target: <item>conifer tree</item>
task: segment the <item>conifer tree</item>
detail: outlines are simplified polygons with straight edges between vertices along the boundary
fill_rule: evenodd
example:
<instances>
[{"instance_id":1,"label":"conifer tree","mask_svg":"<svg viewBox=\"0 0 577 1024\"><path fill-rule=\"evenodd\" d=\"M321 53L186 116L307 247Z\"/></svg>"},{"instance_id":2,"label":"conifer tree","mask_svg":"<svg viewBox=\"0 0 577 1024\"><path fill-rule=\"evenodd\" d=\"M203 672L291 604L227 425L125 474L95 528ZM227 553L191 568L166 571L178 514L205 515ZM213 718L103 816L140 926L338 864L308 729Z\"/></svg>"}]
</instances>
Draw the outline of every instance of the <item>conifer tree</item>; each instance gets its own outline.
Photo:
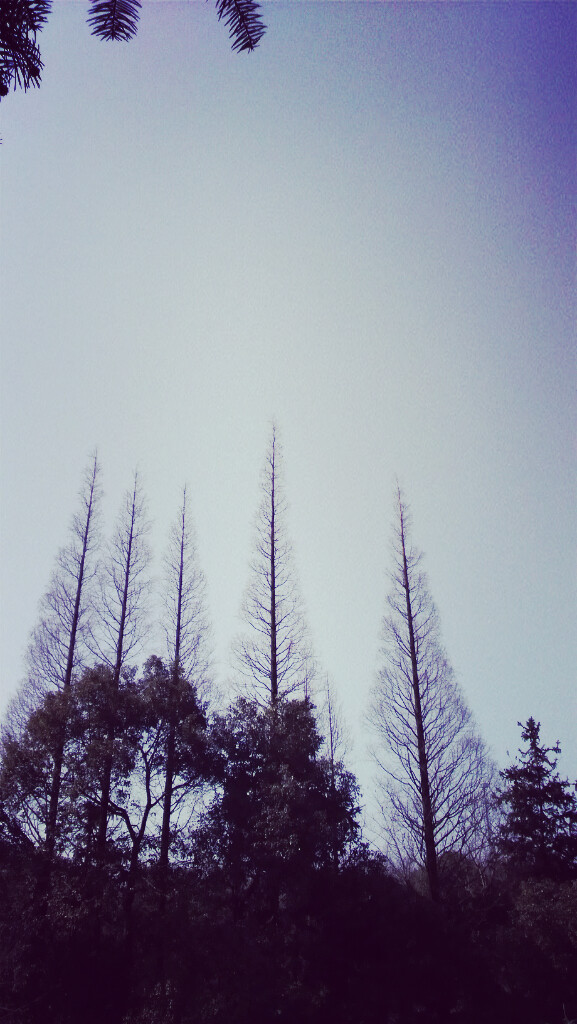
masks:
<instances>
[{"instance_id":1,"label":"conifer tree","mask_svg":"<svg viewBox=\"0 0 577 1024\"><path fill-rule=\"evenodd\" d=\"M540 724L530 717L522 728L522 740L527 743L527 748L520 751L518 762L500 773L504 785L498 797L499 804L506 813L499 830L498 847L502 855L513 871L523 877L549 878L560 881L577 877L577 799L569 780L562 780L556 770L560 746L558 742L550 748L540 743Z\"/></svg>"}]
</instances>

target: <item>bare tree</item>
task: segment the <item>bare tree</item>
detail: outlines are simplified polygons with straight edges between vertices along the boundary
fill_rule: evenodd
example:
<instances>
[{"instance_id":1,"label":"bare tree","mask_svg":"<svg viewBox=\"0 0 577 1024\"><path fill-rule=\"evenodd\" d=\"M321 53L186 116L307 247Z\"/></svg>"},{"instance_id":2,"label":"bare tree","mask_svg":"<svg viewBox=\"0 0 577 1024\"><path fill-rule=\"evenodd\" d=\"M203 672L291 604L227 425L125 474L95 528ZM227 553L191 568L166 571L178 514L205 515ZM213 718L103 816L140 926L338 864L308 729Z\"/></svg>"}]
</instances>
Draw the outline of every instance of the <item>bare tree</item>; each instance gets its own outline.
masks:
<instances>
[{"instance_id":1,"label":"bare tree","mask_svg":"<svg viewBox=\"0 0 577 1024\"><path fill-rule=\"evenodd\" d=\"M96 568L96 554L99 537L100 502L99 463L95 452L86 471L80 494L80 507L72 519L69 543L59 551L49 587L41 601L39 622L32 634L27 657L28 673L26 682L10 708L5 734L23 738L31 715L50 693L62 695L59 701L59 717L54 719L51 731L51 783L46 793L47 801L44 817L45 846L49 857L53 856L56 842L58 813L66 733L66 716L67 696L74 677L84 663L87 653L86 643L92 608L92 589Z\"/></svg>"},{"instance_id":2,"label":"bare tree","mask_svg":"<svg viewBox=\"0 0 577 1024\"><path fill-rule=\"evenodd\" d=\"M159 864L164 871L168 866L175 777L179 770L186 767L187 758L179 757L178 742L184 715L189 719L195 708L200 722L202 717L197 696L208 685L209 657L208 644L209 626L206 611L206 589L205 578L198 565L194 532L187 506L187 495L184 487L181 510L172 530L165 562L164 594L166 611L165 626L169 671L169 690L163 703L166 725L165 770Z\"/></svg>"},{"instance_id":3,"label":"bare tree","mask_svg":"<svg viewBox=\"0 0 577 1024\"><path fill-rule=\"evenodd\" d=\"M60 690L70 685L74 673L83 666L88 652L87 643L94 595L92 588L95 579L97 550L100 538L100 466L95 452L86 471L80 493L80 507L72 518L69 543L59 551L48 588L40 603L39 621L32 634L27 654L27 675L25 694L29 705L26 709L26 722L30 712L50 690Z\"/></svg>"},{"instance_id":4,"label":"bare tree","mask_svg":"<svg viewBox=\"0 0 577 1024\"><path fill-rule=\"evenodd\" d=\"M120 685L121 674L129 656L136 654L142 642L145 626L146 602L150 584L149 574L150 554L147 538L149 527L143 493L137 472L135 472L133 486L127 493L119 516L115 533L109 546L101 578L101 596L98 614L98 629L92 634L92 649L94 654L112 670L112 694L117 693ZM114 709L110 708L110 725L102 768L99 820L96 845L97 855L103 857L105 849L115 737Z\"/></svg>"},{"instance_id":5,"label":"bare tree","mask_svg":"<svg viewBox=\"0 0 577 1024\"><path fill-rule=\"evenodd\" d=\"M339 780L346 771L345 766L345 757L350 738L346 727L343 723L342 709L335 695L334 690L328 675L326 674L319 713L319 725L324 736L323 751L328 770L328 775L330 782L330 794L333 802L337 795ZM337 820L333 818L331 822L332 834L332 858L334 866L338 865L339 859L339 832Z\"/></svg>"},{"instance_id":6,"label":"bare tree","mask_svg":"<svg viewBox=\"0 0 577 1024\"><path fill-rule=\"evenodd\" d=\"M327 674L325 674L322 688L318 686L318 726L324 738L323 752L329 763L332 777L334 777L335 767L344 761L348 754L351 743L350 731L344 721L342 707L335 693L332 682Z\"/></svg>"},{"instance_id":7,"label":"bare tree","mask_svg":"<svg viewBox=\"0 0 577 1024\"><path fill-rule=\"evenodd\" d=\"M492 770L483 741L477 736L470 711L441 645L438 617L428 589L428 580L420 567L422 555L412 547L409 537L410 516L398 488L394 557L387 613L384 622L383 666L372 696L369 719L381 743L374 755L382 774L381 787L386 833L397 860L409 865L424 864L432 899L440 899L439 860L446 851L472 852L482 839L492 775Z\"/></svg>"},{"instance_id":8,"label":"bare tree","mask_svg":"<svg viewBox=\"0 0 577 1024\"><path fill-rule=\"evenodd\" d=\"M257 513L255 553L251 563L251 577L243 605L243 615L249 630L236 644L236 663L250 690L261 700L273 705L290 694L300 691L301 696L308 696L314 667L292 563L292 551L286 535L286 505L282 485L282 458L276 430L274 425L261 479L262 499Z\"/></svg>"}]
</instances>

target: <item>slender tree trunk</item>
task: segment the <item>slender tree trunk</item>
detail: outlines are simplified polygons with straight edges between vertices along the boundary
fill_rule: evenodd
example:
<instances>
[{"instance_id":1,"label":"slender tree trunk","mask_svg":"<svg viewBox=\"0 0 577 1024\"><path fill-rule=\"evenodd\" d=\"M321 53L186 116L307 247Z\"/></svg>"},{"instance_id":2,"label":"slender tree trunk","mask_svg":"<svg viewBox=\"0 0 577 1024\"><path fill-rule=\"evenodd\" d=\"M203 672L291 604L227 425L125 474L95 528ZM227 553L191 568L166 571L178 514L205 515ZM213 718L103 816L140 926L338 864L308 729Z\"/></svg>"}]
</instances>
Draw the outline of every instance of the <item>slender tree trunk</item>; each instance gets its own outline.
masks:
<instances>
[{"instance_id":1,"label":"slender tree trunk","mask_svg":"<svg viewBox=\"0 0 577 1024\"><path fill-rule=\"evenodd\" d=\"M69 693L71 686L78 627L80 616L82 595L85 578L85 570L96 496L96 487L98 472L98 463L95 455L89 489L86 515L82 539L81 557L77 575L77 581L72 621L71 625L63 687L65 694ZM61 783L68 710L65 705L65 717L60 726L55 753L51 784L46 835L46 851L50 862L53 858L56 839L56 830Z\"/></svg>"},{"instance_id":2,"label":"slender tree trunk","mask_svg":"<svg viewBox=\"0 0 577 1024\"><path fill-rule=\"evenodd\" d=\"M433 813L430 792L429 774L422 714L421 697L410 590L405 543L404 525L401 512L401 540L403 564L403 575L409 636L414 703L415 721L417 737L421 797L423 812L423 827L425 847L425 860L431 898L435 901L439 900L438 868Z\"/></svg>"},{"instance_id":3,"label":"slender tree trunk","mask_svg":"<svg viewBox=\"0 0 577 1024\"><path fill-rule=\"evenodd\" d=\"M255 526L255 556L251 566L252 573L243 603L243 616L249 628L246 637L240 637L236 645L235 660L249 692L258 694L258 700L272 707L294 692L308 696L308 683L314 672L314 665L297 586L292 567L292 557L285 526L286 510L282 477L282 452L274 425L261 477L261 494Z\"/></svg>"},{"instance_id":4,"label":"slender tree trunk","mask_svg":"<svg viewBox=\"0 0 577 1024\"><path fill-rule=\"evenodd\" d=\"M273 435L271 478L271 504L270 527L270 615L271 619L270 652L270 694L271 704L276 705L278 698L278 676L277 643L276 602L276 561L275 528L275 460L274 439Z\"/></svg>"},{"instance_id":5,"label":"slender tree trunk","mask_svg":"<svg viewBox=\"0 0 577 1024\"><path fill-rule=\"evenodd\" d=\"M335 735L333 711L333 707L328 682L327 682L328 725L330 760L331 828L332 849L331 851L333 868L337 870L339 862L339 850L336 818L334 813L336 798L335 759Z\"/></svg>"},{"instance_id":6,"label":"slender tree trunk","mask_svg":"<svg viewBox=\"0 0 577 1024\"><path fill-rule=\"evenodd\" d=\"M132 550L134 538L136 521L136 483L133 495L127 551L125 560L124 581L116 649L116 656L113 674L111 700L116 704L116 698L120 684L120 677L123 661L123 650L128 608L128 602L132 571ZM96 858L103 861L106 851L106 841L113 761L113 751L115 735L115 726L116 706L112 709L112 720L106 742L106 747L101 780L101 793L98 826L96 842Z\"/></svg>"},{"instance_id":7,"label":"slender tree trunk","mask_svg":"<svg viewBox=\"0 0 577 1024\"><path fill-rule=\"evenodd\" d=\"M182 611L184 576L184 567L186 524L186 489L184 495L181 526L179 567L175 635L174 656L171 677L172 692L169 704L169 728L167 741L166 769L163 802L163 814L159 862L162 877L168 871L170 836L170 824L172 808L172 796L174 773L176 721L174 703L177 694L180 671L180 656L182 625Z\"/></svg>"}]
</instances>

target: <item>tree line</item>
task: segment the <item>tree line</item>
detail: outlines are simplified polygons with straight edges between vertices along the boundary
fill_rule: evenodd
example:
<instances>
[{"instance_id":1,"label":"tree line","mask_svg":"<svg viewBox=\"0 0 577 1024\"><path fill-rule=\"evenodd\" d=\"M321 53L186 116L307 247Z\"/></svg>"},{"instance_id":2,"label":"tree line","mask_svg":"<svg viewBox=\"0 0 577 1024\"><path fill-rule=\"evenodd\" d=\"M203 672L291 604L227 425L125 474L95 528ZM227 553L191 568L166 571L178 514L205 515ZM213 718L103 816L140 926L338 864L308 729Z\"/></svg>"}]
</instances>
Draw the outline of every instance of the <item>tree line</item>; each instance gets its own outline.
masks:
<instances>
[{"instance_id":1,"label":"tree line","mask_svg":"<svg viewBox=\"0 0 577 1024\"><path fill-rule=\"evenodd\" d=\"M249 583L243 606L245 629L235 644L235 690L227 706L218 708L213 698L209 618L186 488L167 546L156 627L151 628L149 527L141 482L135 474L110 539L102 544L100 468L95 454L87 471L66 546L59 553L29 645L26 678L8 710L0 740L0 1019L27 1024L38 1021L184 1022L355 1021L559 1021L577 1013L577 805L574 788L556 772L559 747L542 744L539 724L532 718L521 728L525 748L514 765L497 774L442 646L439 623L419 552L411 542L411 512L397 489L390 589L383 627L382 665L367 714L380 781L381 849L362 837L359 785L346 764L334 699L313 657L288 540L280 444L273 428L264 464Z\"/></svg>"}]
</instances>

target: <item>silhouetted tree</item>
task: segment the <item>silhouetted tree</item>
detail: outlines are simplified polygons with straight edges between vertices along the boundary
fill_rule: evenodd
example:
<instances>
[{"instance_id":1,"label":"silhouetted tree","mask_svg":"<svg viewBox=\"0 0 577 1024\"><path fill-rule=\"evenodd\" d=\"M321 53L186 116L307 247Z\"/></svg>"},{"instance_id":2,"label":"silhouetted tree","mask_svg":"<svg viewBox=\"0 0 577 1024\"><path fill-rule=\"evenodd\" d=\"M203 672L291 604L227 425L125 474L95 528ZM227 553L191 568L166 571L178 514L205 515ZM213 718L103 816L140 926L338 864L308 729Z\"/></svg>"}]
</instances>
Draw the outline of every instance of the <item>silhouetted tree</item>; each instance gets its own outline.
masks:
<instances>
[{"instance_id":1,"label":"silhouetted tree","mask_svg":"<svg viewBox=\"0 0 577 1024\"><path fill-rule=\"evenodd\" d=\"M134 655L141 646L145 630L146 601L150 585L149 574L150 553L146 538L149 528L141 485L135 473L133 487L127 493L103 567L97 627L92 636L93 652L98 659L111 668L111 688L118 690L122 673L130 654ZM97 845L99 856L103 856L105 851L111 776L113 765L116 728L113 714L110 714L107 748L102 760L101 793Z\"/></svg>"},{"instance_id":2,"label":"silhouetted tree","mask_svg":"<svg viewBox=\"0 0 577 1024\"><path fill-rule=\"evenodd\" d=\"M41 601L39 622L32 635L27 657L28 667L27 680L12 704L4 731L7 743L10 734L14 742L21 731L20 755L34 759L31 744L37 749L39 742L52 765L50 786L44 803L35 787L34 811L29 807L29 826L35 820L34 831L43 828L45 847L49 857L53 856L57 839L57 823L70 690L75 674L86 660L87 650L86 646L92 608L92 586L96 570L95 558L99 534L99 514L100 496L98 459L95 453L86 474L80 497L81 508L72 519L69 544L59 552L49 588ZM31 720L32 711L41 707L43 712ZM53 694L49 701L43 699L49 694ZM10 747L14 755L17 745Z\"/></svg>"},{"instance_id":3,"label":"silhouetted tree","mask_svg":"<svg viewBox=\"0 0 577 1024\"><path fill-rule=\"evenodd\" d=\"M324 735L323 749L329 773L331 792L336 794L336 781L338 773L343 768L346 749L346 731L343 726L340 710L331 684L327 675L325 682L323 700L319 717L321 730ZM338 834L335 830L333 849L333 861L336 866L339 862L339 845Z\"/></svg>"},{"instance_id":4,"label":"silhouetted tree","mask_svg":"<svg viewBox=\"0 0 577 1024\"><path fill-rule=\"evenodd\" d=\"M147 744L147 727L150 723L141 695L135 670L124 668L117 679L113 666L101 664L87 668L74 687L70 723L71 736L68 751L68 786L70 827L74 834L72 849L76 859L87 863L103 858L99 840L102 805L103 776L106 771L107 793L106 810L108 853L118 861L130 861L132 855L138 857L152 803L149 778L143 770L138 781L141 785L137 793L134 788L136 763L140 753L150 776L153 744Z\"/></svg>"},{"instance_id":5,"label":"silhouetted tree","mask_svg":"<svg viewBox=\"0 0 577 1024\"><path fill-rule=\"evenodd\" d=\"M248 692L272 705L296 691L307 697L314 667L292 563L292 552L286 533L286 505L282 484L282 458L276 431L274 426L261 480L262 499L257 513L255 553L251 565L251 576L243 606L243 615L249 631L236 642L236 664L247 685Z\"/></svg>"},{"instance_id":6,"label":"silhouetted tree","mask_svg":"<svg viewBox=\"0 0 577 1024\"><path fill-rule=\"evenodd\" d=\"M528 747L520 752L519 762L499 773L504 784L497 801L505 813L498 835L498 849L513 871L522 877L550 878L558 881L577 877L577 800L574 787L556 773L557 757L561 749L558 742L550 748L540 743L540 724L530 717L522 728L522 739Z\"/></svg>"},{"instance_id":7,"label":"silhouetted tree","mask_svg":"<svg viewBox=\"0 0 577 1024\"><path fill-rule=\"evenodd\" d=\"M4 812L4 818L0 820L0 833L7 838L18 835L24 836L34 847L46 849L51 817L51 802L55 772L59 768L59 820L57 849L61 850L66 844L66 813L61 813L61 785L68 766L64 764L62 754L69 736L70 718L70 690L46 692L38 707L31 711L27 722L18 731L7 729L2 734L0 772L0 803Z\"/></svg>"},{"instance_id":8,"label":"silhouetted tree","mask_svg":"<svg viewBox=\"0 0 577 1024\"><path fill-rule=\"evenodd\" d=\"M182 741L182 726L186 721L190 726L190 716L198 715L204 719L198 696L198 688L207 685L209 661L205 579L198 566L194 533L187 510L187 496L184 488L182 505L178 520L173 528L165 561L164 595L166 608L165 627L169 669L163 687L157 687L157 697L160 701L159 711L165 723L164 762L165 777L164 781L163 810L159 857L159 866L163 871L168 867L175 778L188 759L179 757L177 747ZM181 780L180 786L186 790L186 782Z\"/></svg>"},{"instance_id":9,"label":"silhouetted tree","mask_svg":"<svg viewBox=\"0 0 577 1024\"><path fill-rule=\"evenodd\" d=\"M410 546L408 510L398 489L393 571L384 628L384 664L374 690L369 718L382 746L374 754L382 773L383 808L389 842L397 857L409 865L422 862L426 869L431 897L438 901L440 893L438 860L441 852L448 850L470 851L483 840L487 811L491 771L484 745L474 730L472 718L440 643L438 617L428 589L427 578L420 568L421 555Z\"/></svg>"},{"instance_id":10,"label":"silhouetted tree","mask_svg":"<svg viewBox=\"0 0 577 1024\"><path fill-rule=\"evenodd\" d=\"M357 837L358 789L353 777L339 761L331 763L321 755L322 738L317 729L312 706L308 700L287 700L262 708L252 701L239 697L226 716L217 718L213 733L214 741L221 754L221 774L218 793L198 842L207 852L208 864L219 863L224 866L226 881L238 914L259 910L277 920L278 908L293 905L311 885L311 872L332 866L347 854Z\"/></svg>"}]
</instances>

